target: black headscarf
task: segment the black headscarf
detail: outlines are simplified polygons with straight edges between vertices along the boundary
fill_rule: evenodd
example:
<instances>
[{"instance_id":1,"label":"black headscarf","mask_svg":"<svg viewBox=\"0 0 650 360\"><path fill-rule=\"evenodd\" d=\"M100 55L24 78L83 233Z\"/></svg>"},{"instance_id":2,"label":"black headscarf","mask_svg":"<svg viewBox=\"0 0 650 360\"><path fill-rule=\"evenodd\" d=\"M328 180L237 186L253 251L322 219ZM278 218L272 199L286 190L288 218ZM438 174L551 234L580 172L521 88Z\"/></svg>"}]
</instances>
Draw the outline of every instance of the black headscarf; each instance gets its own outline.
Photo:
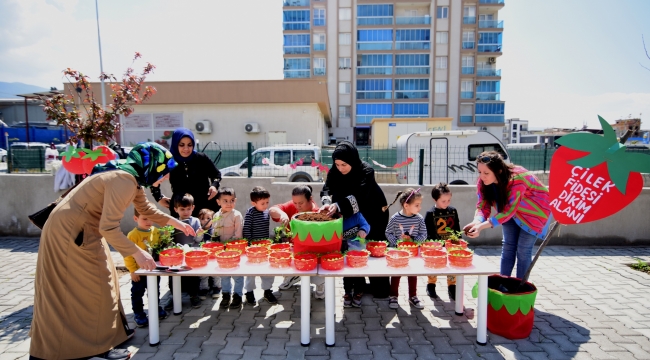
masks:
<instances>
[{"instance_id":1,"label":"black headscarf","mask_svg":"<svg viewBox=\"0 0 650 360\"><path fill-rule=\"evenodd\" d=\"M336 147L332 155L333 161L340 160L350 165L353 169L356 167L360 167L362 162L359 156L358 150L351 142L347 141L341 141Z\"/></svg>"}]
</instances>

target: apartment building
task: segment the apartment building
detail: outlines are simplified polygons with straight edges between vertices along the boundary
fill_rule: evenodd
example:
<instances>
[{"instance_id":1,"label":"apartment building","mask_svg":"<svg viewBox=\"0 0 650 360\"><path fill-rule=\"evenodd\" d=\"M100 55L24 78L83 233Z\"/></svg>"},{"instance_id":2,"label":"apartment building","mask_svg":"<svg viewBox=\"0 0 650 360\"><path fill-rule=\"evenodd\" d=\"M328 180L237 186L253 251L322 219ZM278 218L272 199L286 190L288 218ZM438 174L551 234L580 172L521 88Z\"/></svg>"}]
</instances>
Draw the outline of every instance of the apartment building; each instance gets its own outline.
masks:
<instances>
[{"instance_id":1,"label":"apartment building","mask_svg":"<svg viewBox=\"0 0 650 360\"><path fill-rule=\"evenodd\" d=\"M331 135L339 139L352 139L359 144L367 144L371 137L370 124L373 118L452 118L452 129L485 129L499 136L502 132L505 102L500 99L501 71L496 64L502 53L503 21L499 20L499 12L504 6L504 0L283 0L284 79L321 79L327 82L332 116Z\"/></svg>"}]
</instances>

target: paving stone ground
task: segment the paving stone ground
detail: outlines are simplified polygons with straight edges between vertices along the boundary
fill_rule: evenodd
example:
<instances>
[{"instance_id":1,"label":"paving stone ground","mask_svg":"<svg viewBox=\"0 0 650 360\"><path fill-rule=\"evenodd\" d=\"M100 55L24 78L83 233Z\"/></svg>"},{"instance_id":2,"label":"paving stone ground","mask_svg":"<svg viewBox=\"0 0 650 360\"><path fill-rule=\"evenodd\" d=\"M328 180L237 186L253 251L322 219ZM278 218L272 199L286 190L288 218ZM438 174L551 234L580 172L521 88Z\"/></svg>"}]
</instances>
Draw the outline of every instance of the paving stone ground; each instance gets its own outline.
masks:
<instances>
[{"instance_id":1,"label":"paving stone ground","mask_svg":"<svg viewBox=\"0 0 650 360\"><path fill-rule=\"evenodd\" d=\"M401 287L400 307L397 311L389 309L386 301L376 301L365 295L361 308L342 308L342 281L337 278L336 346L325 347L324 301L312 299L311 345L303 348L300 343L300 293L298 287L280 293L279 304L272 306L261 300L256 307L246 306L239 311L219 309L220 299L204 301L199 309L191 309L188 297L183 297L183 313L160 321L161 346L149 347L147 328L137 329L135 337L121 346L132 350L134 360L155 359L348 359L573 359L650 359L650 275L632 270L626 265L638 258L650 261L650 247L582 247L548 246L530 278L538 288L535 310L535 326L530 337L522 340L509 340L488 332L488 346L476 345L475 301L470 293L476 277L465 277L465 316L455 316L453 303L446 296L446 283L442 276L438 284L440 300L432 301L425 294L426 277L418 278L418 294L426 309L411 309L406 301L407 287ZM28 335L33 313L33 285L38 245L38 239L0 238L0 360L27 359L30 340ZM120 279L123 306L131 323L130 277L126 275ZM497 265L499 259L500 247L477 247L475 251ZM161 293L168 297L167 281L163 279ZM283 280L278 277L274 284L275 288ZM256 290L256 297L261 298L261 290Z\"/></svg>"}]
</instances>

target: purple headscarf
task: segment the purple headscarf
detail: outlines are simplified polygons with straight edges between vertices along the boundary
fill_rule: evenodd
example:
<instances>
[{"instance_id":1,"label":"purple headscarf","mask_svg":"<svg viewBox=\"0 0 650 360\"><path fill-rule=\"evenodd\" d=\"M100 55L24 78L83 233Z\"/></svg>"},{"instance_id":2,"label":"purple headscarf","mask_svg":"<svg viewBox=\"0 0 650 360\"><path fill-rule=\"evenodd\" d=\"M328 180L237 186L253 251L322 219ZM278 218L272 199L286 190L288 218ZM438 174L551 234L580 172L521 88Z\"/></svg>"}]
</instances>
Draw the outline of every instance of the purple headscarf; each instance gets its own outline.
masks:
<instances>
[{"instance_id":1,"label":"purple headscarf","mask_svg":"<svg viewBox=\"0 0 650 360\"><path fill-rule=\"evenodd\" d=\"M174 158L177 163L184 162L191 160L197 152L196 149L196 143L193 132L186 128L178 128L173 132L170 150ZM178 149L178 145L183 137L190 138L194 146L193 151L188 157L184 157L179 153Z\"/></svg>"}]
</instances>

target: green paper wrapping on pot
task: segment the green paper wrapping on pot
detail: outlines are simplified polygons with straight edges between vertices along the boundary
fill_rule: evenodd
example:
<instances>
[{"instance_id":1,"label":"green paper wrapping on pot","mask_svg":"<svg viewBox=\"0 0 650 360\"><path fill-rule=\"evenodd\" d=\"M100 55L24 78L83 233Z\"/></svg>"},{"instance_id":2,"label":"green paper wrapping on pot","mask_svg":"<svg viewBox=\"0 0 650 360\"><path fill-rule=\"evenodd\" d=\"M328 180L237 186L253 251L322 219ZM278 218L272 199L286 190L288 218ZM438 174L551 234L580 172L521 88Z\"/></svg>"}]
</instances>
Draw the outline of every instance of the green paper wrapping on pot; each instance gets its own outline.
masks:
<instances>
[{"instance_id":1,"label":"green paper wrapping on pot","mask_svg":"<svg viewBox=\"0 0 650 360\"><path fill-rule=\"evenodd\" d=\"M497 290L489 288L488 291L488 303L494 310L499 311L504 305L510 315L514 315L519 310L523 315L527 315L534 306L537 293L537 291L521 294L505 294Z\"/></svg>"},{"instance_id":2,"label":"green paper wrapping on pot","mask_svg":"<svg viewBox=\"0 0 650 360\"><path fill-rule=\"evenodd\" d=\"M293 242L295 252L304 252L323 253L336 251L340 251L342 242L343 222L342 218L322 222L312 221L304 221L295 219L301 214L297 214L291 219L290 226L294 235Z\"/></svg>"}]
</instances>

